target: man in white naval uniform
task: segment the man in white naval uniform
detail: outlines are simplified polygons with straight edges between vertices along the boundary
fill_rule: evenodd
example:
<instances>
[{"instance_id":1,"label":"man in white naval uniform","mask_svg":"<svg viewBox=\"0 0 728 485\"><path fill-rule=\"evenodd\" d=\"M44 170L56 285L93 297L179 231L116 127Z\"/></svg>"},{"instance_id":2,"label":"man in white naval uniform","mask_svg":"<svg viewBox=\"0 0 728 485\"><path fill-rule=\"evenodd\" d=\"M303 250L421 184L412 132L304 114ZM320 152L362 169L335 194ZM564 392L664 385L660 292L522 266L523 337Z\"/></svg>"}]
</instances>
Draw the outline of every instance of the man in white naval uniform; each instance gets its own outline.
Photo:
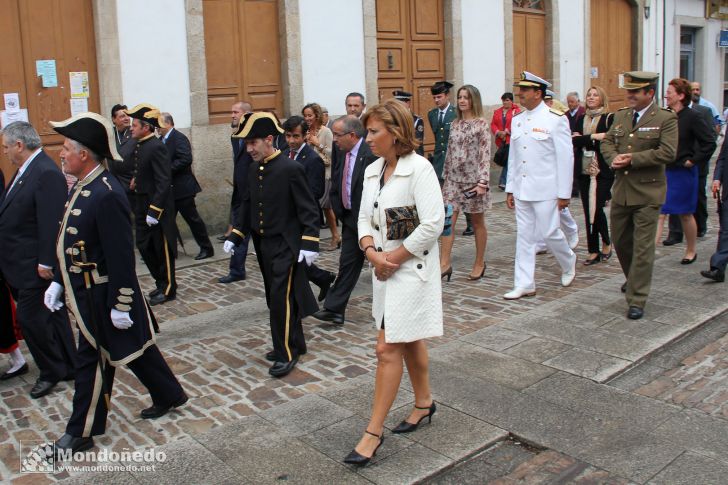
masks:
<instances>
[{"instance_id":1,"label":"man in white naval uniform","mask_svg":"<svg viewBox=\"0 0 728 485\"><path fill-rule=\"evenodd\" d=\"M559 212L569 206L573 177L573 150L569 125L562 112L549 108L543 101L544 94L550 83L528 72L522 72L520 81L513 84L519 88L519 102L525 109L513 118L511 130L511 148L509 152L506 202L508 207L516 209L517 234L514 289L504 295L504 299L515 299L536 294L534 281L536 246L539 241L543 240L551 253L555 256L562 270L561 284L568 287L575 278L576 256L570 248L564 233L560 228Z\"/></svg>"}]
</instances>

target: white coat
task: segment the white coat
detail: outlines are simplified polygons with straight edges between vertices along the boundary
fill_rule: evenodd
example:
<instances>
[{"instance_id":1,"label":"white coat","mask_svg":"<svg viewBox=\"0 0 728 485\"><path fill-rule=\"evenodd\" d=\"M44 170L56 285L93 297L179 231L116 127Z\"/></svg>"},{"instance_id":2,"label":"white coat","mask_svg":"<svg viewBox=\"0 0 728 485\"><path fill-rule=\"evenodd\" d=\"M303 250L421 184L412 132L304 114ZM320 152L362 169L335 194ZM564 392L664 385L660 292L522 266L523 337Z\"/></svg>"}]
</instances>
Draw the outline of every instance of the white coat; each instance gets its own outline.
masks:
<instances>
[{"instance_id":1,"label":"white coat","mask_svg":"<svg viewBox=\"0 0 728 485\"><path fill-rule=\"evenodd\" d=\"M372 267L373 302L371 312L379 329L384 318L386 343L410 342L443 334L442 296L438 241L444 226L444 206L439 183L435 172L430 162L415 152L400 158L394 172L380 191L380 178L385 162L381 157L366 168L358 224L359 240L367 236L372 236L377 251L392 251L403 245L413 256L402 264L385 282L377 280ZM405 240L387 240L386 208L416 206L420 223Z\"/></svg>"},{"instance_id":2,"label":"white coat","mask_svg":"<svg viewBox=\"0 0 728 485\"><path fill-rule=\"evenodd\" d=\"M540 201L571 198L574 160L571 132L566 116L557 111L551 109L542 101L534 110L521 112L513 117L511 127L511 141L509 153L506 192L512 193L515 198L524 201Z\"/></svg>"}]
</instances>

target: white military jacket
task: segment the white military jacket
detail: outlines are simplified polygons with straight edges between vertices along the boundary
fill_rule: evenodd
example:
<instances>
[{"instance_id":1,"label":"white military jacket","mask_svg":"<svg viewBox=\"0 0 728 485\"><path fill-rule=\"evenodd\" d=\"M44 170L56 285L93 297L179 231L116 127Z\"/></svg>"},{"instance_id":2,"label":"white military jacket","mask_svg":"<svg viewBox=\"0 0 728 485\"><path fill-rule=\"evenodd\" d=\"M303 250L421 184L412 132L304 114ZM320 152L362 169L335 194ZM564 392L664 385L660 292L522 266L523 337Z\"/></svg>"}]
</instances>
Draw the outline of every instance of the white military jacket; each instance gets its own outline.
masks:
<instances>
[{"instance_id":1,"label":"white military jacket","mask_svg":"<svg viewBox=\"0 0 728 485\"><path fill-rule=\"evenodd\" d=\"M571 133L567 118L559 111L551 109L542 101L536 108L530 111L524 110L513 117L511 127L511 141L509 153L506 192L512 193L515 198L524 201L538 201L559 199L570 199L572 191L574 157Z\"/></svg>"},{"instance_id":2,"label":"white military jacket","mask_svg":"<svg viewBox=\"0 0 728 485\"><path fill-rule=\"evenodd\" d=\"M432 165L427 159L413 152L400 158L393 173L385 185L380 190L380 177L385 162L381 157L366 168L358 224L359 239L370 235L378 251L390 252L403 245L413 256L402 264L396 272L385 281L377 280L372 269L372 281L373 291L372 314L379 329L384 319L385 329L385 341L389 343L413 341L443 335L442 296L439 257L438 239L443 229L445 215L439 183ZM416 206L420 223L406 239L387 240L386 208Z\"/></svg>"}]
</instances>

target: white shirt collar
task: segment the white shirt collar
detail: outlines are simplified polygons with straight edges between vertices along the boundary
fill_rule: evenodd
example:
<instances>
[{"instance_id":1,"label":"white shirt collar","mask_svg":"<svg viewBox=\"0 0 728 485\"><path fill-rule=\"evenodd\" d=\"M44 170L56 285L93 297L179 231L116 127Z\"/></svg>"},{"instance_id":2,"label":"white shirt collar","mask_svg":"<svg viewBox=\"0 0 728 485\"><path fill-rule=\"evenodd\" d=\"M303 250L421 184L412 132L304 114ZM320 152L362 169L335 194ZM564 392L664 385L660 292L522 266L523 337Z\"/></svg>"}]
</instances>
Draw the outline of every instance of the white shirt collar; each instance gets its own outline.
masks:
<instances>
[{"instance_id":1,"label":"white shirt collar","mask_svg":"<svg viewBox=\"0 0 728 485\"><path fill-rule=\"evenodd\" d=\"M163 140L166 143L167 140L174 129L174 127L171 127L168 132L164 135Z\"/></svg>"},{"instance_id":2,"label":"white shirt collar","mask_svg":"<svg viewBox=\"0 0 728 485\"><path fill-rule=\"evenodd\" d=\"M639 121L645 113L645 112L651 108L653 103L654 103L654 99L648 106L639 111L637 111L638 115L637 121L639 122Z\"/></svg>"},{"instance_id":3,"label":"white shirt collar","mask_svg":"<svg viewBox=\"0 0 728 485\"><path fill-rule=\"evenodd\" d=\"M450 103L448 103L446 107L440 110L440 111L442 114L446 114L446 113L450 107Z\"/></svg>"},{"instance_id":4,"label":"white shirt collar","mask_svg":"<svg viewBox=\"0 0 728 485\"><path fill-rule=\"evenodd\" d=\"M17 174L16 180L20 178L22 175L27 169L30 164L37 156L42 150L42 146L41 148L39 148L30 155L19 169L18 172L18 176Z\"/></svg>"}]
</instances>

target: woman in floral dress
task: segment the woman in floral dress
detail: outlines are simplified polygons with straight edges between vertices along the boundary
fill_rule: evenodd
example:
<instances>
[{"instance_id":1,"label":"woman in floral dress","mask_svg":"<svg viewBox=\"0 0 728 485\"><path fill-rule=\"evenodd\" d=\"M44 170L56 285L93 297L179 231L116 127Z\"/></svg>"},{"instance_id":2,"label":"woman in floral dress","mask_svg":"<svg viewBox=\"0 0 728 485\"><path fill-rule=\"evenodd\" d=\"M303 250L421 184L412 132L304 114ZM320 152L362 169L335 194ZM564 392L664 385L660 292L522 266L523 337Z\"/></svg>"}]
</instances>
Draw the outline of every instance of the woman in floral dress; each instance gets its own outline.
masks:
<instances>
[{"instance_id":1,"label":"woman in floral dress","mask_svg":"<svg viewBox=\"0 0 728 485\"><path fill-rule=\"evenodd\" d=\"M486 269L485 254L487 239L487 231L484 215L485 211L491 207L489 180L491 136L488 122L483 116L481 97L478 89L471 85L464 85L457 91L457 118L451 125L444 171L443 199L446 205L451 204L453 208L452 223L454 229L460 211L470 214L475 235L476 251L473 267L468 277L469 280L477 280L483 277ZM454 230L450 234L441 238L441 256L440 261L442 278L447 276L449 282L452 273L451 256L454 239Z\"/></svg>"}]
</instances>

